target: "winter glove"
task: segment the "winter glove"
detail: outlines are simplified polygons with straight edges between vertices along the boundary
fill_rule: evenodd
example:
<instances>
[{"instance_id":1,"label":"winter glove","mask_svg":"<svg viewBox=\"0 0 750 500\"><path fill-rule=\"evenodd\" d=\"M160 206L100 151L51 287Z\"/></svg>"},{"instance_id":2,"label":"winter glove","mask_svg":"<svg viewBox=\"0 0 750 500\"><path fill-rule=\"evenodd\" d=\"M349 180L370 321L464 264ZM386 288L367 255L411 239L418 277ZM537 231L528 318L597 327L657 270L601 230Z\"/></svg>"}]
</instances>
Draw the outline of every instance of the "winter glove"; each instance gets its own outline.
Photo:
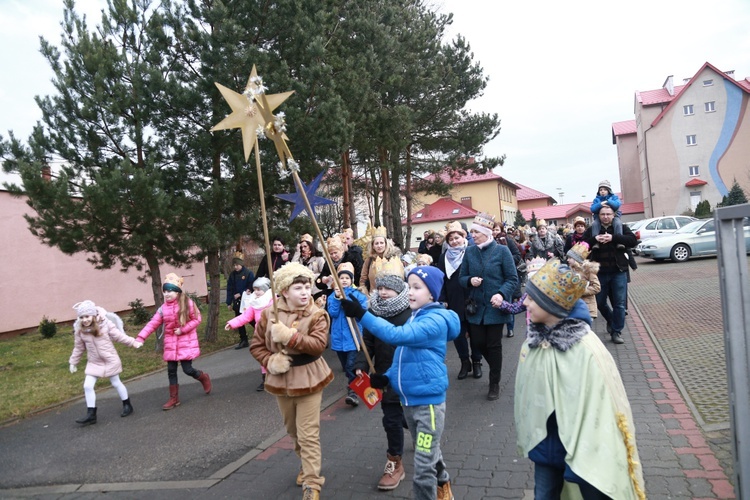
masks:
<instances>
[{"instance_id":1,"label":"winter glove","mask_svg":"<svg viewBox=\"0 0 750 500\"><path fill-rule=\"evenodd\" d=\"M286 346L297 332L296 329L288 327L282 323L274 323L271 328L271 333L273 342L281 343Z\"/></svg>"},{"instance_id":2,"label":"winter glove","mask_svg":"<svg viewBox=\"0 0 750 500\"><path fill-rule=\"evenodd\" d=\"M136 340L133 344L133 347L137 349L138 349L143 346L143 343L139 341Z\"/></svg>"},{"instance_id":3,"label":"winter glove","mask_svg":"<svg viewBox=\"0 0 750 500\"><path fill-rule=\"evenodd\" d=\"M75 373L77 372L77 368L76 365L70 364L69 367L70 373Z\"/></svg>"},{"instance_id":4,"label":"winter glove","mask_svg":"<svg viewBox=\"0 0 750 500\"><path fill-rule=\"evenodd\" d=\"M358 302L347 299L341 299L341 306L344 312L347 317L353 317L357 319L357 320L361 320L364 315L366 311Z\"/></svg>"},{"instance_id":5,"label":"winter glove","mask_svg":"<svg viewBox=\"0 0 750 500\"><path fill-rule=\"evenodd\" d=\"M270 374L275 375L279 375L288 372L291 366L291 357L281 352L273 353L268 359L267 364L267 369Z\"/></svg>"},{"instance_id":6,"label":"winter glove","mask_svg":"<svg viewBox=\"0 0 750 500\"><path fill-rule=\"evenodd\" d=\"M372 388L378 389L382 389L386 387L389 383L389 379L386 375L376 374L370 374L370 384Z\"/></svg>"}]
</instances>

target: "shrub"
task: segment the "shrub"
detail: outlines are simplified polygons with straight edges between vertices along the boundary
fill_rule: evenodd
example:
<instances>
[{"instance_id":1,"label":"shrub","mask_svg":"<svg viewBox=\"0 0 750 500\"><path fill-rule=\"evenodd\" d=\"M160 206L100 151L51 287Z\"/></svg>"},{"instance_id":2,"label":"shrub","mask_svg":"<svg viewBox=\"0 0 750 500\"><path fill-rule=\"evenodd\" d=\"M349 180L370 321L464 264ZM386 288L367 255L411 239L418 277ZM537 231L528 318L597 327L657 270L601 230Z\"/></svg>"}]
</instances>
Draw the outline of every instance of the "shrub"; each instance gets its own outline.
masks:
<instances>
[{"instance_id":1,"label":"shrub","mask_svg":"<svg viewBox=\"0 0 750 500\"><path fill-rule=\"evenodd\" d=\"M133 301L128 303L132 310L131 319L133 323L137 325L143 324L150 319L150 314L144 306L142 299L136 299Z\"/></svg>"},{"instance_id":2,"label":"shrub","mask_svg":"<svg viewBox=\"0 0 750 500\"><path fill-rule=\"evenodd\" d=\"M53 338L57 332L57 327L56 323L54 319L51 320L44 316L40 322L39 327L39 331L44 338Z\"/></svg>"}]
</instances>

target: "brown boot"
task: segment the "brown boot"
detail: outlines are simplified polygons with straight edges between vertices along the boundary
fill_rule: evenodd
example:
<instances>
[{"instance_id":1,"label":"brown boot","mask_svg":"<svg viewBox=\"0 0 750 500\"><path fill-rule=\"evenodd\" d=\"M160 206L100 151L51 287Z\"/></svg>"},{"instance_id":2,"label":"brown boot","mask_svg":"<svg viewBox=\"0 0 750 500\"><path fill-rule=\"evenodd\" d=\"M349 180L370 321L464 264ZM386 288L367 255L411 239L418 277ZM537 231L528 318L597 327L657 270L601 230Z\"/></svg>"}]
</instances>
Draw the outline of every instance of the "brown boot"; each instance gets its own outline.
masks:
<instances>
[{"instance_id":1,"label":"brown boot","mask_svg":"<svg viewBox=\"0 0 750 500\"><path fill-rule=\"evenodd\" d=\"M204 390L206 394L210 394L211 390L212 390L212 386L209 375L205 372L201 372L201 374L197 379L202 385Z\"/></svg>"},{"instance_id":2,"label":"brown boot","mask_svg":"<svg viewBox=\"0 0 750 500\"><path fill-rule=\"evenodd\" d=\"M449 481L440 486L438 484L437 495L438 500L454 500L454 499Z\"/></svg>"},{"instance_id":3,"label":"brown boot","mask_svg":"<svg viewBox=\"0 0 750 500\"><path fill-rule=\"evenodd\" d=\"M377 486L379 490L383 490L385 491L394 489L398 486L405 476L405 472L402 463L401 456L392 456L387 453L387 462L385 466L383 475L380 480Z\"/></svg>"},{"instance_id":4,"label":"brown boot","mask_svg":"<svg viewBox=\"0 0 750 500\"><path fill-rule=\"evenodd\" d=\"M170 398L167 403L163 405L162 409L166 411L166 410L170 410L180 405L178 393L179 384L171 384L169 387Z\"/></svg>"}]
</instances>

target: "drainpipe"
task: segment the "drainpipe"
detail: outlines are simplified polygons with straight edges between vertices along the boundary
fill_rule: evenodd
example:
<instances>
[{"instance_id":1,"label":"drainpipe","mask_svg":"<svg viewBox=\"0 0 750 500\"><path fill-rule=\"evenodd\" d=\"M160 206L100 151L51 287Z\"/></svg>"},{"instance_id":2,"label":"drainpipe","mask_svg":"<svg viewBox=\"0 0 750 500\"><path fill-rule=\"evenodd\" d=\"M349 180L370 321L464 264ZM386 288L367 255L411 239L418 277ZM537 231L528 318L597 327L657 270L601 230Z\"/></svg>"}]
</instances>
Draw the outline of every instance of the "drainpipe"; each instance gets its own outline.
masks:
<instances>
[{"instance_id":1,"label":"drainpipe","mask_svg":"<svg viewBox=\"0 0 750 500\"><path fill-rule=\"evenodd\" d=\"M646 218L654 217L653 194L650 177L650 168L648 160L647 133L649 131L654 127L651 125L648 129L644 130L643 138L644 146L644 158L646 170L647 178L648 190L649 206L652 214L646 216Z\"/></svg>"}]
</instances>

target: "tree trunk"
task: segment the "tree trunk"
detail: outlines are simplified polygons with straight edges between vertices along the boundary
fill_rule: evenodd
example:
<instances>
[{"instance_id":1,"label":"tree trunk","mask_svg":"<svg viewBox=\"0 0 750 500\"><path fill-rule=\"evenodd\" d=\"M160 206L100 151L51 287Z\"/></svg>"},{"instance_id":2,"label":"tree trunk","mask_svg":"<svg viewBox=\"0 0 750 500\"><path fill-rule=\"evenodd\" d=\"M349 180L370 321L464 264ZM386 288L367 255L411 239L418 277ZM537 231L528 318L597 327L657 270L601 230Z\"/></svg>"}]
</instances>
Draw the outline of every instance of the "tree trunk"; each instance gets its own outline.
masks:
<instances>
[{"instance_id":1,"label":"tree trunk","mask_svg":"<svg viewBox=\"0 0 750 500\"><path fill-rule=\"evenodd\" d=\"M206 322L206 326L204 335L204 339L209 342L214 342L218 340L218 329L221 285L220 282L220 259L218 251L210 251L207 257L207 271L209 275L209 284L210 286L208 298L208 303L209 307Z\"/></svg>"},{"instance_id":2,"label":"tree trunk","mask_svg":"<svg viewBox=\"0 0 750 500\"><path fill-rule=\"evenodd\" d=\"M400 170L395 165L391 172L390 199L391 204L390 208L391 230L391 236L395 245L402 249L403 249L403 233L401 223L401 204L400 181Z\"/></svg>"},{"instance_id":3,"label":"tree trunk","mask_svg":"<svg viewBox=\"0 0 750 500\"><path fill-rule=\"evenodd\" d=\"M349 161L349 152L347 151L342 154L342 169L341 176L342 174L343 200L343 227L352 227L351 222L351 210L350 212L351 204L351 171ZM355 233L354 235L356 239L356 227L353 228Z\"/></svg>"},{"instance_id":4,"label":"tree trunk","mask_svg":"<svg viewBox=\"0 0 750 500\"><path fill-rule=\"evenodd\" d=\"M373 199L373 204L372 204L374 220L371 224L375 227L381 226L380 217L379 202L379 198L378 194L380 191L380 186L378 185L376 173L374 169L370 169L370 172L372 184L372 189L371 191Z\"/></svg>"},{"instance_id":5,"label":"tree trunk","mask_svg":"<svg viewBox=\"0 0 750 500\"><path fill-rule=\"evenodd\" d=\"M385 148L381 147L380 150L380 159L382 199L383 225L385 226L387 233L391 235L393 234L392 227L392 220L390 216L391 207L390 194L390 186L388 166L388 156Z\"/></svg>"},{"instance_id":6,"label":"tree trunk","mask_svg":"<svg viewBox=\"0 0 750 500\"><path fill-rule=\"evenodd\" d=\"M405 172L406 180L405 196L406 212L406 230L404 246L403 248L404 252L410 251L410 246L412 230L411 220L412 214L412 197L411 171L412 173L411 164L411 151L409 146L406 152L406 174Z\"/></svg>"},{"instance_id":7,"label":"tree trunk","mask_svg":"<svg viewBox=\"0 0 750 500\"><path fill-rule=\"evenodd\" d=\"M148 266L151 279L151 285L153 297L156 311L163 304L162 281L158 259L156 257L152 252L147 252L144 257ZM155 352L163 352L163 336L160 334L163 329L163 324L162 329L158 332L156 337Z\"/></svg>"}]
</instances>

